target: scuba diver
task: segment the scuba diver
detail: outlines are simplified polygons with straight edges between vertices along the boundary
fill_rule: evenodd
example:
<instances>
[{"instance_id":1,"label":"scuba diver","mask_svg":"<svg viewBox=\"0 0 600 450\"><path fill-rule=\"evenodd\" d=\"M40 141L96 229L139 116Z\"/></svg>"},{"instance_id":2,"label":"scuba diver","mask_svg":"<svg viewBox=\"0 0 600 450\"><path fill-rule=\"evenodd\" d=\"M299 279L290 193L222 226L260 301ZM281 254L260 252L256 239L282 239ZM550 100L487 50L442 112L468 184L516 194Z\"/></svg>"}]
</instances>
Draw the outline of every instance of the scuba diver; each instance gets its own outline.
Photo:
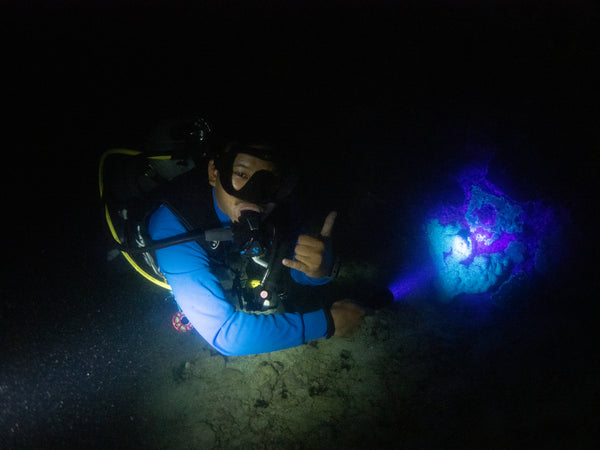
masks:
<instances>
[{"instance_id":1,"label":"scuba diver","mask_svg":"<svg viewBox=\"0 0 600 450\"><path fill-rule=\"evenodd\" d=\"M259 354L294 347L316 339L350 335L359 327L366 311L351 300L339 300L332 303L304 301L303 289L326 285L335 277L336 267L330 239L336 218L336 212L328 213L318 235L310 235L303 229L292 194L297 180L293 159L287 148L259 139L238 136L217 145L211 140L211 151L203 152L204 160L190 162L180 157L177 170L154 185L123 208L111 220L108 195L103 186L104 159L100 161L100 192L107 202L106 211L109 226L124 255L134 266L134 255L141 255L162 281L157 283L171 290L180 311L176 327L193 328L214 348L223 355ZM206 149L210 127L203 119L195 118L178 128L186 141L194 140ZM156 178L164 157L153 156L147 159L154 170L143 172ZM134 236L129 239L111 223L118 220L130 223L127 227ZM114 150L112 154L127 154L139 159L141 152ZM146 211L133 220L141 204Z\"/></svg>"}]
</instances>

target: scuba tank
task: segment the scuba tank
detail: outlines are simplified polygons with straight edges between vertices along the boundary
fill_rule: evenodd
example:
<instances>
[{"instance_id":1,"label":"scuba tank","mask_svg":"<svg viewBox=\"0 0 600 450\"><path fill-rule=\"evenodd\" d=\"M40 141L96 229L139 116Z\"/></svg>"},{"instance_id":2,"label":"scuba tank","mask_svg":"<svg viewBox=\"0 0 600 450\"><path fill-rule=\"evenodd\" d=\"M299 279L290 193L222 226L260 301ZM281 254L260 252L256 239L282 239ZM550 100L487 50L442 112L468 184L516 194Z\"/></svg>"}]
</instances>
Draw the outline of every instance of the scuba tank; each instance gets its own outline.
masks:
<instances>
[{"instance_id":1,"label":"scuba tank","mask_svg":"<svg viewBox=\"0 0 600 450\"><path fill-rule=\"evenodd\" d=\"M199 160L209 156L211 127L201 116L164 121L159 124L146 143L144 151L122 148L111 149L104 152L100 159L98 176L100 197L103 203L105 218L111 235L117 247L131 266L146 279L163 288L170 290L170 286L158 268L153 252L135 250L146 247L150 239L147 233L145 221L150 210L156 207L152 195L161 186L194 168Z\"/></svg>"},{"instance_id":2,"label":"scuba tank","mask_svg":"<svg viewBox=\"0 0 600 450\"><path fill-rule=\"evenodd\" d=\"M105 212L105 218L116 248L120 251L131 266L147 280L165 289L171 289L157 264L155 251L170 246L192 241L200 243L210 256L225 247L228 253L227 264L229 273L233 272L230 282L237 309L256 312L274 312L285 295L277 280L280 276L281 269L275 261L283 248L280 244L280 235L273 224L262 223L259 213L244 210L238 222L232 224L230 228L223 228L209 221L213 227L197 227L198 221L183 222L188 231L179 235L156 241L150 238L147 228L148 219L161 203L161 193L177 190L178 182L187 178L199 179L198 166L213 158L219 160L212 147L212 130L206 121L198 117L162 122L151 136L144 151L128 149L110 149L101 156L99 167L99 189ZM212 199L201 204L204 209L213 208Z\"/></svg>"}]
</instances>

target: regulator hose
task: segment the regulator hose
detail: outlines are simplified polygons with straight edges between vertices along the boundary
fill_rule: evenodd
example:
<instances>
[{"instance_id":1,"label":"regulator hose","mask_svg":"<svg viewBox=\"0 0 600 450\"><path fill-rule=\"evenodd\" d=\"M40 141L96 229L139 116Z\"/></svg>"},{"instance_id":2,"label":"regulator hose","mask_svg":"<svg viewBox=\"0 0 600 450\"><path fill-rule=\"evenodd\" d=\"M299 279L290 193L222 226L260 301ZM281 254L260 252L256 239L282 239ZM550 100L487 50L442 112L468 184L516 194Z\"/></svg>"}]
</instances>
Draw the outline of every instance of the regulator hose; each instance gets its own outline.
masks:
<instances>
[{"instance_id":1,"label":"regulator hose","mask_svg":"<svg viewBox=\"0 0 600 450\"><path fill-rule=\"evenodd\" d=\"M128 253L144 253L157 250L171 246L197 240L216 241L234 241L234 234L232 230L228 228L219 228L205 231L201 230L195 230L170 237L154 241L150 245L139 247L124 246L118 242L117 248Z\"/></svg>"}]
</instances>

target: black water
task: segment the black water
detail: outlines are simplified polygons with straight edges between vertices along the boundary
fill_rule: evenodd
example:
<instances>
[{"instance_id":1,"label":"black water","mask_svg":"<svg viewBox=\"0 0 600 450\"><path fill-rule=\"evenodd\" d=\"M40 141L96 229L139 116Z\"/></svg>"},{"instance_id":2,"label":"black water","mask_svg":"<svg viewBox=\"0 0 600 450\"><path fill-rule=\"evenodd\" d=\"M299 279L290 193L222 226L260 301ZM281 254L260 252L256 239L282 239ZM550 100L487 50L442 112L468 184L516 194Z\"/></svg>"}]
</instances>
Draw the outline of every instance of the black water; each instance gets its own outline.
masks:
<instances>
[{"instance_id":1,"label":"black water","mask_svg":"<svg viewBox=\"0 0 600 450\"><path fill-rule=\"evenodd\" d=\"M96 186L96 160L104 149L114 146L138 146L157 119L193 112L204 114L222 127L242 121L285 131L299 142L300 164L307 174L301 195L316 222L332 207L340 210L338 246L343 254L369 260L386 253L386 272L392 264L410 266L411 244L425 205L435 204L439 195L451 196L446 176L468 162L491 158L490 177L518 201L541 199L568 207L575 223L567 245L573 247L572 258L551 277L516 295L515 320L502 309L507 345L491 349L472 373L501 373L503 381L480 377L470 396L447 406L459 415L486 402L498 402L499 416L519 408L534 412L541 397L560 391L554 407L571 413L532 429L530 439L544 441L544 427L552 427L553 446L591 447L599 420L594 404L598 399L598 367L593 302L598 293L596 247L599 101L595 63L599 56L598 9L588 2L476 7L441 4L418 6L338 4L325 8L269 5L248 11L235 2L219 8L180 8L151 1L152 6L119 8L106 4L75 8L65 2L43 7L33 3L13 7L3 5L6 91L9 119L3 119L5 234L1 321L0 447L58 447L114 445L131 446L148 427L139 413L139 405L176 347L183 361L201 342L172 333L168 321L174 305L158 290L137 279L137 275L104 260L107 241ZM528 344L515 349L515 335ZM414 416L428 417L426 407Z\"/></svg>"}]
</instances>

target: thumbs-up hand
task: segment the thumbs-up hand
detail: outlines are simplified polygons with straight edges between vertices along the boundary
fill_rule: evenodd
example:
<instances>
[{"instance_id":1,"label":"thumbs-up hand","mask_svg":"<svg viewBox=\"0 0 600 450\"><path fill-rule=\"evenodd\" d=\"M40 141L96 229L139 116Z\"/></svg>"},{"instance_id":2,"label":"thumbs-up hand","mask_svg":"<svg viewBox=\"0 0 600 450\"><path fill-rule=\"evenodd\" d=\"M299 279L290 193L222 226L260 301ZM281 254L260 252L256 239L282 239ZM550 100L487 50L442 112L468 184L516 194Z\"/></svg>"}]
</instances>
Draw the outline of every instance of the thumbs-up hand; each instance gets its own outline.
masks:
<instances>
[{"instance_id":1,"label":"thumbs-up hand","mask_svg":"<svg viewBox=\"0 0 600 450\"><path fill-rule=\"evenodd\" d=\"M333 211L328 214L325 220L319 236L315 237L307 235L300 235L295 249L295 259L283 259L282 263L287 267L295 269L304 273L311 278L321 278L329 275L331 268L331 261L325 261L326 246L325 241L331 236L331 232L337 216L337 212Z\"/></svg>"}]
</instances>

